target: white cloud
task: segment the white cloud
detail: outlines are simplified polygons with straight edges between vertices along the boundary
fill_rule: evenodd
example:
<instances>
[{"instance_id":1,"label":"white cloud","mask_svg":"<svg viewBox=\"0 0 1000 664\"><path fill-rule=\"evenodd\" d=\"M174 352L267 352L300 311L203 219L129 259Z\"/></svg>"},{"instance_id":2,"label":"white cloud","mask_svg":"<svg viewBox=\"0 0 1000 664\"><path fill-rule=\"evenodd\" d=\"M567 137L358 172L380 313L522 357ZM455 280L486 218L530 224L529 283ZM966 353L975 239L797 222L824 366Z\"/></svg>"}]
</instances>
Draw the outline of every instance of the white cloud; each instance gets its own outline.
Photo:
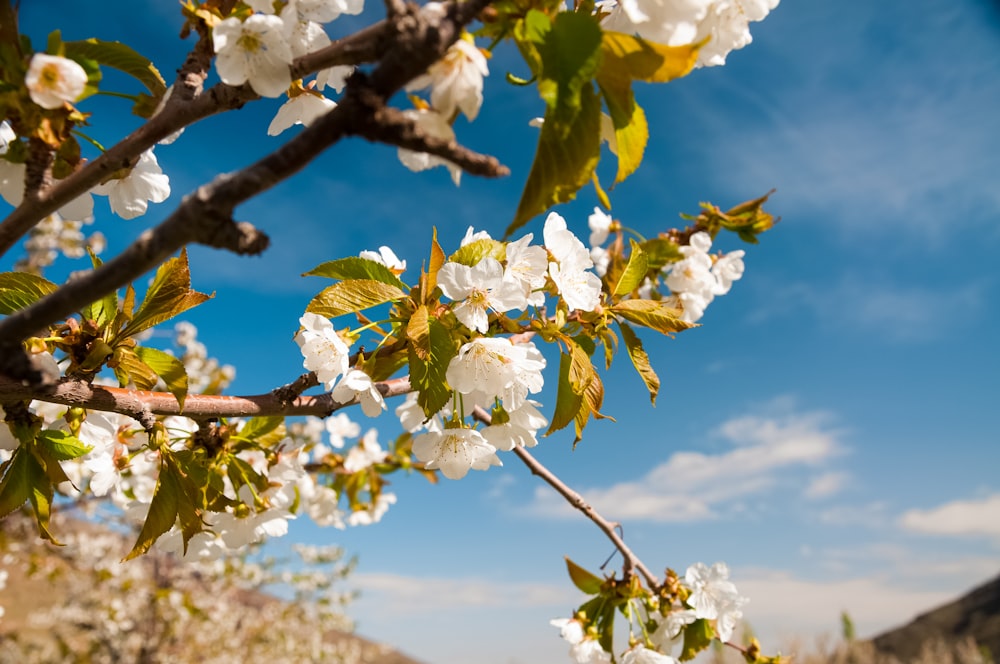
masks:
<instances>
[{"instance_id":1,"label":"white cloud","mask_svg":"<svg viewBox=\"0 0 1000 664\"><path fill-rule=\"evenodd\" d=\"M911 510L903 514L899 520L899 525L905 529L916 532L937 535L1000 538L1000 494L995 494L979 500L953 501L929 510Z\"/></svg>"},{"instance_id":2,"label":"white cloud","mask_svg":"<svg viewBox=\"0 0 1000 664\"><path fill-rule=\"evenodd\" d=\"M867 637L908 621L918 614L952 599L955 593L929 591L919 586L910 588L876 577L838 578L827 582L798 578L786 572L767 570L752 570L743 574L737 570L732 577L740 592L751 599L743 613L768 651L775 650L794 640L806 644L804 650L810 650L810 639L826 634L835 634L839 631L841 611L848 611L860 637Z\"/></svg>"},{"instance_id":3,"label":"white cloud","mask_svg":"<svg viewBox=\"0 0 1000 664\"><path fill-rule=\"evenodd\" d=\"M811 499L818 499L827 498L840 492L848 483L850 479L850 474L843 472L828 472L813 478L804 491L804 497Z\"/></svg>"},{"instance_id":4,"label":"white cloud","mask_svg":"<svg viewBox=\"0 0 1000 664\"><path fill-rule=\"evenodd\" d=\"M531 607L550 607L561 609L579 600L579 593L569 584L514 582L477 578L447 578L406 576L389 573L356 573L351 576L351 581L362 589L365 600L376 602L385 612L395 614L411 614L415 612L464 610L485 608L490 609L523 609Z\"/></svg>"},{"instance_id":5,"label":"white cloud","mask_svg":"<svg viewBox=\"0 0 1000 664\"><path fill-rule=\"evenodd\" d=\"M659 522L678 522L702 520L717 517L719 507L732 505L739 499L764 492L791 477L791 471L801 467L815 467L843 452L838 432L825 427L826 415L819 412L772 417L749 416L729 420L718 429L716 434L735 448L715 455L688 451L675 453L640 479L603 488L596 487L580 491L585 499L605 516L614 519L647 520ZM564 501L545 488L538 488L531 511L536 514L555 517L567 516L575 513Z\"/></svg>"}]
</instances>

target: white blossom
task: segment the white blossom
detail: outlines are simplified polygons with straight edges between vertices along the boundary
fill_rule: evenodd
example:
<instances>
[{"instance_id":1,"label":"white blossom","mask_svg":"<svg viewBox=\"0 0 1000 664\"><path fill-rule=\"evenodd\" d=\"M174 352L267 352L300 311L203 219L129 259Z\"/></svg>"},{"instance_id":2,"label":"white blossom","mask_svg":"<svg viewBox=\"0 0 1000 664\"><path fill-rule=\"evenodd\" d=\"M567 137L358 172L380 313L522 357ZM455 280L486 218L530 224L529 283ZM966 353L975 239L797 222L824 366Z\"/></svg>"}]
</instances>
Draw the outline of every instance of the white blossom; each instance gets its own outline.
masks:
<instances>
[{"instance_id":1,"label":"white blossom","mask_svg":"<svg viewBox=\"0 0 1000 664\"><path fill-rule=\"evenodd\" d=\"M596 247L604 244L608 237L613 220L611 216L606 213L598 207L594 207L594 211L588 218L588 225L591 232L589 240L591 246Z\"/></svg>"},{"instance_id":2,"label":"white blossom","mask_svg":"<svg viewBox=\"0 0 1000 664\"><path fill-rule=\"evenodd\" d=\"M374 503L369 506L368 509L356 510L347 516L347 524L353 526L360 526L371 525L380 521L381 519L388 510L389 506L397 502L396 494L391 493L380 493Z\"/></svg>"},{"instance_id":3,"label":"white blossom","mask_svg":"<svg viewBox=\"0 0 1000 664\"><path fill-rule=\"evenodd\" d=\"M716 621L716 634L723 641L729 640L742 615L741 607L749 600L740 596L734 584L728 580L729 574L728 567L723 563L716 563L710 568L702 563L697 563L688 568L685 575L685 583L693 591L686 602L695 612L696 617Z\"/></svg>"},{"instance_id":4,"label":"white blossom","mask_svg":"<svg viewBox=\"0 0 1000 664\"><path fill-rule=\"evenodd\" d=\"M555 260L549 264L549 274L563 298L571 310L593 311L600 303L601 293L601 280L595 273L587 271L594 267L589 252L585 246L567 227L565 220L557 213L551 212L546 220L543 232L546 248Z\"/></svg>"},{"instance_id":5,"label":"white blossom","mask_svg":"<svg viewBox=\"0 0 1000 664\"><path fill-rule=\"evenodd\" d=\"M0 158L0 195L6 202L15 207L19 206L23 200L26 167L24 163L14 163ZM59 220L89 223L93 216L93 199L90 192L86 192L72 200L58 210Z\"/></svg>"},{"instance_id":6,"label":"white blossom","mask_svg":"<svg viewBox=\"0 0 1000 664\"><path fill-rule=\"evenodd\" d=\"M620 0L601 24L605 29L637 34L650 41L673 46L685 45L708 40L699 51L696 67L723 65L729 52L744 47L752 41L748 23L763 20L778 4L779 0Z\"/></svg>"},{"instance_id":7,"label":"white blossom","mask_svg":"<svg viewBox=\"0 0 1000 664\"><path fill-rule=\"evenodd\" d=\"M81 65L68 58L40 53L35 53L32 57L25 78L25 83L32 101L46 109L59 109L67 102L71 103L77 100L83 92L87 82L87 74Z\"/></svg>"},{"instance_id":8,"label":"white blossom","mask_svg":"<svg viewBox=\"0 0 1000 664\"><path fill-rule=\"evenodd\" d=\"M377 440L377 433L375 429L370 429L364 436L349 452L343 463L344 470L351 473L358 472L384 460L387 453L382 449Z\"/></svg>"},{"instance_id":9,"label":"white blossom","mask_svg":"<svg viewBox=\"0 0 1000 664\"><path fill-rule=\"evenodd\" d=\"M745 251L741 250L737 250L724 255L717 259L714 264L711 271L717 280L717 285L715 291L715 295L722 295L728 293L733 282L739 280L745 271L745 267L743 259Z\"/></svg>"},{"instance_id":10,"label":"white blossom","mask_svg":"<svg viewBox=\"0 0 1000 664\"><path fill-rule=\"evenodd\" d=\"M525 294L518 283L504 280L504 270L501 264L494 258L487 256L473 267L453 262L446 262L438 272L438 284L445 296L459 303L454 308L455 315L468 329L486 333L489 327L487 310L491 309L499 313L503 313L513 309L523 309L527 304Z\"/></svg>"},{"instance_id":11,"label":"white blossom","mask_svg":"<svg viewBox=\"0 0 1000 664\"><path fill-rule=\"evenodd\" d=\"M413 80L406 89L411 91L431 87L431 106L446 118L450 118L459 110L471 121L477 116L483 100L483 78L489 74L486 59L482 52L466 39L459 39L449 49L445 55L428 69L427 73Z\"/></svg>"},{"instance_id":12,"label":"white blossom","mask_svg":"<svg viewBox=\"0 0 1000 664\"><path fill-rule=\"evenodd\" d=\"M503 465L495 454L496 448L487 442L480 432L472 429L460 428L453 428L438 432L429 432L421 434L414 439L412 447L413 454L430 469L440 469L446 478L455 480L463 478L470 469L485 470L492 465Z\"/></svg>"},{"instance_id":13,"label":"white blossom","mask_svg":"<svg viewBox=\"0 0 1000 664\"><path fill-rule=\"evenodd\" d=\"M540 403L528 400L522 406L508 413L509 421L501 424L492 424L482 430L483 437L499 451L510 451L517 447L534 447L537 443L537 432L549 423L537 408Z\"/></svg>"},{"instance_id":14,"label":"white blossom","mask_svg":"<svg viewBox=\"0 0 1000 664\"><path fill-rule=\"evenodd\" d=\"M285 36L293 57L296 58L317 51L330 45L331 41L322 26L318 23L312 20L302 18L300 12L296 10L297 3L291 3L282 10L280 16L285 26Z\"/></svg>"},{"instance_id":15,"label":"white blossom","mask_svg":"<svg viewBox=\"0 0 1000 664\"><path fill-rule=\"evenodd\" d=\"M637 644L624 653L621 660L622 664L677 664L677 660L669 656L647 648L641 644Z\"/></svg>"},{"instance_id":16,"label":"white blossom","mask_svg":"<svg viewBox=\"0 0 1000 664\"><path fill-rule=\"evenodd\" d=\"M387 267L397 276L406 271L406 260L400 260L393 250L389 247L384 245L379 247L378 252L367 250L360 251L360 257L379 263Z\"/></svg>"},{"instance_id":17,"label":"white blossom","mask_svg":"<svg viewBox=\"0 0 1000 664\"><path fill-rule=\"evenodd\" d=\"M360 431L360 425L352 421L346 413L340 413L330 417L325 420L325 429L328 433L331 445L338 449L343 447L346 438L353 438L359 435Z\"/></svg>"},{"instance_id":18,"label":"white blossom","mask_svg":"<svg viewBox=\"0 0 1000 664\"><path fill-rule=\"evenodd\" d=\"M532 343L514 345L506 337L476 338L463 345L459 352L449 363L446 373L446 379L451 387L458 392L468 396L468 401L488 407L495 398L500 398L508 412L515 411L524 404L528 393L540 392L544 380L541 372L545 366L545 359Z\"/></svg>"},{"instance_id":19,"label":"white blossom","mask_svg":"<svg viewBox=\"0 0 1000 664\"><path fill-rule=\"evenodd\" d=\"M313 94L309 92L305 92L289 99L278 110L267 130L268 135L275 136L296 124L308 126L316 119L336 107L336 103L322 96Z\"/></svg>"},{"instance_id":20,"label":"white blossom","mask_svg":"<svg viewBox=\"0 0 1000 664\"><path fill-rule=\"evenodd\" d=\"M149 202L158 203L163 202L170 194L169 178L162 171L152 150L150 149L143 153L136 164L125 177L97 185L93 190L96 194L108 196L110 205L113 212L124 219L131 219L146 213Z\"/></svg>"},{"instance_id":21,"label":"white blossom","mask_svg":"<svg viewBox=\"0 0 1000 664\"><path fill-rule=\"evenodd\" d=\"M363 371L356 369L351 369L345 373L343 378L331 392L332 398L340 403L349 403L357 399L365 415L369 417L377 417L386 407L383 397L373 382L370 376Z\"/></svg>"},{"instance_id":22,"label":"white blossom","mask_svg":"<svg viewBox=\"0 0 1000 664\"><path fill-rule=\"evenodd\" d=\"M11 143L17 140L17 136L8 122L5 120L0 123L0 155L6 154Z\"/></svg>"},{"instance_id":23,"label":"white blossom","mask_svg":"<svg viewBox=\"0 0 1000 664\"><path fill-rule=\"evenodd\" d=\"M284 21L276 15L253 14L243 22L234 17L224 19L213 28L213 41L217 55L216 67L223 82L229 85L238 86L248 82L255 92L265 97L277 97L286 91L292 82L289 67L293 60L292 50L286 38Z\"/></svg>"},{"instance_id":24,"label":"white blossom","mask_svg":"<svg viewBox=\"0 0 1000 664\"><path fill-rule=\"evenodd\" d=\"M364 0L295 0L294 4L301 19L325 23L335 20L341 15L358 15L364 10Z\"/></svg>"},{"instance_id":25,"label":"white blossom","mask_svg":"<svg viewBox=\"0 0 1000 664\"><path fill-rule=\"evenodd\" d=\"M460 242L460 246L463 247L473 242L484 239L492 239L488 231L484 230L479 231L475 231L473 226L468 226L465 234Z\"/></svg>"},{"instance_id":26,"label":"white blossom","mask_svg":"<svg viewBox=\"0 0 1000 664\"><path fill-rule=\"evenodd\" d=\"M430 137L446 141L455 141L455 133L451 126L443 115L433 110L415 109L403 111L403 115L414 122L418 130ZM399 147L397 154L401 163L412 171L418 172L438 166L445 166L449 171L455 186L459 185L462 171L460 167L445 159L428 153L416 152Z\"/></svg>"},{"instance_id":27,"label":"white blossom","mask_svg":"<svg viewBox=\"0 0 1000 664\"><path fill-rule=\"evenodd\" d=\"M295 339L300 348L304 358L303 365L307 370L315 372L320 383L324 384L327 390L331 390L338 377L347 372L349 365L349 347L336 332L329 320L313 313L305 313L300 319L300 323L304 329L297 334Z\"/></svg>"},{"instance_id":28,"label":"white blossom","mask_svg":"<svg viewBox=\"0 0 1000 664\"><path fill-rule=\"evenodd\" d=\"M548 255L544 247L536 246L529 246L534 234L530 233L516 241L508 242L506 249L506 265L503 277L504 281L513 282L519 286L528 306L543 306L545 299L544 292L534 290L542 288L545 284L548 265Z\"/></svg>"},{"instance_id":29,"label":"white blossom","mask_svg":"<svg viewBox=\"0 0 1000 664\"><path fill-rule=\"evenodd\" d=\"M328 68L318 71L316 77L316 84L318 89L322 90L328 87L332 88L338 93L342 92L350 75L354 72L355 67L351 65L340 65Z\"/></svg>"}]
</instances>

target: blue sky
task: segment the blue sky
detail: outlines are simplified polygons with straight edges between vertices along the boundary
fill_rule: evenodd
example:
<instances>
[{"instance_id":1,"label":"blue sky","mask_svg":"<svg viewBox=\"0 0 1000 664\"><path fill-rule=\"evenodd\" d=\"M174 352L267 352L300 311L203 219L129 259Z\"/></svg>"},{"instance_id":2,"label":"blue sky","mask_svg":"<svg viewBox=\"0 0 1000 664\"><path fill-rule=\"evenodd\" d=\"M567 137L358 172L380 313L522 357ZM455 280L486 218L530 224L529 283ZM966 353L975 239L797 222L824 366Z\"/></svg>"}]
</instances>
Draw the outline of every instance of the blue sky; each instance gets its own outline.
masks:
<instances>
[{"instance_id":1,"label":"blue sky","mask_svg":"<svg viewBox=\"0 0 1000 664\"><path fill-rule=\"evenodd\" d=\"M862 637L896 624L996 574L1000 565L1000 441L995 419L1000 382L996 255L1000 247L1000 4L969 0L785 1L753 31L755 41L721 68L704 69L668 86L642 86L636 93L652 123L646 164L613 193L614 215L627 225L653 235L707 199L725 207L777 188L769 207L783 221L747 252L745 278L710 307L701 327L669 341L644 337L664 384L655 410L624 357L609 373L606 410L618 423L595 422L574 452L567 432L542 440L536 455L610 517L622 521L627 541L653 570L724 559L750 602L744 615L772 651L792 637L836 631L841 609L852 613ZM296 521L289 538L340 543L361 558L355 582L363 594L353 610L361 631L435 664L529 664L564 660L566 647L547 620L567 615L581 600L564 575L564 554L593 570L613 552L592 524L570 512L508 455L504 467L431 487L417 477L393 479L399 501L377 527L338 532ZM500 235L512 217L537 135L526 122L543 111L535 92L509 88L503 72L524 73L509 53L493 58L483 111L474 123L458 122L457 136L472 148L496 154L513 172L504 182L465 178L456 190L443 169L414 175L397 163L393 149L355 141L336 146L313 167L237 211L272 235L273 245L264 257L247 259L198 248L191 250L194 286L218 295L190 316L213 355L239 368L234 393L261 393L298 375L302 360L291 338L302 310L321 283L296 276L321 262L389 243L414 269L426 256L432 226L450 249L469 225ZM96 225L117 249L166 214L181 196L219 172L241 167L280 143L264 134L278 103L267 100L192 127L178 143L156 150L174 191L169 201L131 223L112 217L99 199ZM39 43L58 26L66 38L124 39L153 59L168 78L190 45L177 39L175 3L102 2L100 18L83 3L22 3L22 28ZM116 100L93 100L91 110L110 109L116 122L95 124L94 135L109 144L130 120ZM582 236L594 195L583 191L578 201L559 210ZM331 37L379 18L377 2L365 16L331 24ZM385 418L375 423L386 441L396 430Z\"/></svg>"}]
</instances>

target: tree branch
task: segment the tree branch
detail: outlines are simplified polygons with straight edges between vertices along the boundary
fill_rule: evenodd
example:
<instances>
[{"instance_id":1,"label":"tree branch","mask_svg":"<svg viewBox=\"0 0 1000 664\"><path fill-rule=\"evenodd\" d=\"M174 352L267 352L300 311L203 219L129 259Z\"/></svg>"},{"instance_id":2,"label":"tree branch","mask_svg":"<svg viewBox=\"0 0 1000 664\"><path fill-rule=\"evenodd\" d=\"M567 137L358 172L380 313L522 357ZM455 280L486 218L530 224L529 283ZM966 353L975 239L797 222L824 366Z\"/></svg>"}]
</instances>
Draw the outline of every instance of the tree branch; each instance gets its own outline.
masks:
<instances>
[{"instance_id":1,"label":"tree branch","mask_svg":"<svg viewBox=\"0 0 1000 664\"><path fill-rule=\"evenodd\" d=\"M249 85L233 87L219 82L206 92L202 90L202 84L207 75L213 54L208 34L201 36L178 73L173 92L162 110L133 132L76 172L38 192L37 197L27 198L0 223L0 255L4 254L17 243L20 238L42 219L91 189L113 173L132 164L137 156L177 131L211 115L241 107L246 103L260 98ZM292 77L300 78L324 68L340 64L359 64L376 60L388 26L384 20L319 50L296 59L291 66Z\"/></svg>"},{"instance_id":2,"label":"tree branch","mask_svg":"<svg viewBox=\"0 0 1000 664\"><path fill-rule=\"evenodd\" d=\"M585 501L583 497L563 482L523 447L515 446L513 452L528 467L532 474L539 477L559 493L573 507L581 512L596 525L608 537L624 558L626 575L634 569L643 577L651 589L659 586L659 581L632 551L616 531L620 524L607 520ZM492 420L489 414L478 405L473 412L474 417L488 426Z\"/></svg>"},{"instance_id":3,"label":"tree branch","mask_svg":"<svg viewBox=\"0 0 1000 664\"><path fill-rule=\"evenodd\" d=\"M356 400L343 403L333 400L329 393L313 396L297 396L291 399L284 399L277 389L267 394L246 396L188 395L182 410L175 397L170 393L133 390L95 385L76 380L64 380L49 388L35 390L4 376L0 376L0 402L33 399L69 406L118 413L132 417L147 427L153 416L181 415L194 418L219 417L246 417L275 415L292 416L310 415L325 417L343 408L356 404ZM408 376L377 383L376 387L385 399L411 392L411 388Z\"/></svg>"},{"instance_id":4,"label":"tree branch","mask_svg":"<svg viewBox=\"0 0 1000 664\"><path fill-rule=\"evenodd\" d=\"M323 151L345 135L370 125L384 108L387 99L440 58L461 34L461 29L491 0L470 0L423 12L410 4L405 14L394 18L390 25L396 36L370 77L357 73L349 80L347 90L340 104L279 148L254 164L234 174L223 174L185 198L177 209L158 226L142 234L137 241L113 259L22 310L0 320L0 371L19 379L26 377L13 372L20 363L9 358L20 352L19 343L46 326L64 319L102 295L114 291L148 272L186 244L194 242L251 254L261 253L269 243L267 237L248 224L237 225L232 219L233 208L299 171ZM158 115L143 127L151 134L161 135L151 129Z\"/></svg>"}]
</instances>

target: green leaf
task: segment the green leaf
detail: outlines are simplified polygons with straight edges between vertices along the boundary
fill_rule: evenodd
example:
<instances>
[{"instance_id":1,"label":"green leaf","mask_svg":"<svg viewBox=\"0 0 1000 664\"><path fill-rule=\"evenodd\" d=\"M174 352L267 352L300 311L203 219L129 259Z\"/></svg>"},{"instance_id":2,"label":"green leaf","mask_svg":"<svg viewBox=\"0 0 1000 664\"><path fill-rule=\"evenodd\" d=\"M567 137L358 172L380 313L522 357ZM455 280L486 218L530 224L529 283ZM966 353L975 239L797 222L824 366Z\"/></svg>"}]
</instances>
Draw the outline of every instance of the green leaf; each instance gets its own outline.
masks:
<instances>
[{"instance_id":1,"label":"green leaf","mask_svg":"<svg viewBox=\"0 0 1000 664\"><path fill-rule=\"evenodd\" d=\"M418 402L427 417L433 416L451 399L452 389L448 386L445 376L448 365L457 352L449 331L435 318L428 318L426 338L422 336L416 329L413 336L420 339L424 346L418 351L412 337L408 354L410 379L412 387L418 391Z\"/></svg>"},{"instance_id":2,"label":"green leaf","mask_svg":"<svg viewBox=\"0 0 1000 664\"><path fill-rule=\"evenodd\" d=\"M81 314L84 319L94 320L100 330L107 325L113 321L118 314L118 297L116 291L112 291L97 301L86 306L81 310ZM87 250L95 269L101 266L102 262L98 256L88 247Z\"/></svg>"},{"instance_id":3,"label":"green leaf","mask_svg":"<svg viewBox=\"0 0 1000 664\"><path fill-rule=\"evenodd\" d=\"M582 404L574 416L575 426L575 434L574 447L582 438L582 434L591 414L600 420L608 417L600 413L600 409L603 403L604 389L602 381L594 368L587 349L577 343L569 343L572 358L569 377L571 384L582 386ZM589 343L593 348L593 341Z\"/></svg>"},{"instance_id":4,"label":"green leaf","mask_svg":"<svg viewBox=\"0 0 1000 664\"><path fill-rule=\"evenodd\" d=\"M699 619L684 628L684 635L682 651L680 657L680 661L688 661L694 658L700 652L707 648L710 644L715 635L714 630L708 620L704 619Z\"/></svg>"},{"instance_id":5,"label":"green leaf","mask_svg":"<svg viewBox=\"0 0 1000 664\"><path fill-rule=\"evenodd\" d=\"M590 86L585 86L580 96L581 108L569 126L564 127L554 120L554 112L548 111L540 132L538 147L513 221L505 231L505 237L509 237L532 218L557 204L573 200L578 190L590 181L600 157L600 105L598 97Z\"/></svg>"},{"instance_id":6,"label":"green leaf","mask_svg":"<svg viewBox=\"0 0 1000 664\"><path fill-rule=\"evenodd\" d=\"M163 351L148 347L136 346L134 350L139 359L162 379L166 385L169 392L174 395L178 402L181 411L183 411L184 402L188 391L188 377L183 362L174 356Z\"/></svg>"},{"instance_id":7,"label":"green leaf","mask_svg":"<svg viewBox=\"0 0 1000 664\"><path fill-rule=\"evenodd\" d=\"M37 437L37 444L46 446L51 456L60 461L78 458L92 451L93 447L85 444L76 437L69 433L61 430L42 430Z\"/></svg>"},{"instance_id":8,"label":"green leaf","mask_svg":"<svg viewBox=\"0 0 1000 664\"><path fill-rule=\"evenodd\" d=\"M654 238L640 243L640 246L643 250L647 258L648 269L657 272L667 264L674 262L683 258L676 243L663 238Z\"/></svg>"},{"instance_id":9,"label":"green leaf","mask_svg":"<svg viewBox=\"0 0 1000 664\"><path fill-rule=\"evenodd\" d=\"M114 351L113 367L116 377L122 387L126 387L131 381L139 390L152 390L158 382L158 376L152 368L140 359L134 349L121 346Z\"/></svg>"},{"instance_id":10,"label":"green leaf","mask_svg":"<svg viewBox=\"0 0 1000 664\"><path fill-rule=\"evenodd\" d=\"M426 362L430 356L430 342L429 313L426 305L421 305L414 312L407 324L406 331L406 337L410 343L410 347L415 355L421 360Z\"/></svg>"},{"instance_id":11,"label":"green leaf","mask_svg":"<svg viewBox=\"0 0 1000 664\"><path fill-rule=\"evenodd\" d=\"M306 311L329 318L333 318L340 315L359 311L405 297L405 293L400 288L379 281L368 279L350 279L333 284L322 291L309 303Z\"/></svg>"},{"instance_id":12,"label":"green leaf","mask_svg":"<svg viewBox=\"0 0 1000 664\"><path fill-rule=\"evenodd\" d=\"M36 457L28 454L27 469L27 474L30 490L28 497L33 507L40 537L49 541L56 545L62 545L52 534L49 529L49 525L53 495L53 486L49 479L52 475L47 473L38 462Z\"/></svg>"},{"instance_id":13,"label":"green leaf","mask_svg":"<svg viewBox=\"0 0 1000 664\"><path fill-rule=\"evenodd\" d=\"M632 328L623 322L619 321L619 325L628 353L633 365L649 391L652 405L654 405L660 386L659 378L651 366L648 354L644 349L641 341Z\"/></svg>"},{"instance_id":14,"label":"green leaf","mask_svg":"<svg viewBox=\"0 0 1000 664\"><path fill-rule=\"evenodd\" d=\"M375 261L359 257L348 257L323 263L302 275L304 276L318 276L341 280L360 279L377 281L394 286L400 289L405 289L406 285L386 266Z\"/></svg>"},{"instance_id":15,"label":"green leaf","mask_svg":"<svg viewBox=\"0 0 1000 664\"><path fill-rule=\"evenodd\" d=\"M626 267L612 291L613 294L619 296L627 295L639 287L646 276L648 269L648 263L645 255L638 243L634 240L630 239L630 256Z\"/></svg>"},{"instance_id":16,"label":"green leaf","mask_svg":"<svg viewBox=\"0 0 1000 664\"><path fill-rule=\"evenodd\" d=\"M146 553L155 541L162 535L171 529L177 520L179 504L182 498L178 472L174 465L167 463L165 457L161 461L159 475L147 516L138 536L135 545L122 562L130 560Z\"/></svg>"},{"instance_id":17,"label":"green leaf","mask_svg":"<svg viewBox=\"0 0 1000 664\"><path fill-rule=\"evenodd\" d=\"M62 43L66 56L75 60L87 59L123 72L138 80L149 92L156 104L161 100L166 92L167 86L162 76L151 61L138 53L130 47L117 41L104 41L92 38L85 40Z\"/></svg>"},{"instance_id":18,"label":"green leaf","mask_svg":"<svg viewBox=\"0 0 1000 664\"><path fill-rule=\"evenodd\" d=\"M572 581L577 588L583 592L590 595L594 595L600 593L604 580L574 563L570 558L566 557L566 562L569 575Z\"/></svg>"},{"instance_id":19,"label":"green leaf","mask_svg":"<svg viewBox=\"0 0 1000 664\"><path fill-rule=\"evenodd\" d=\"M57 451L48 445L44 444L40 444L36 441L35 443L28 447L35 461L43 471L48 479L49 483L53 485L58 485L64 482L71 482L61 465L60 460L57 456Z\"/></svg>"},{"instance_id":20,"label":"green leaf","mask_svg":"<svg viewBox=\"0 0 1000 664\"><path fill-rule=\"evenodd\" d=\"M0 273L0 314L8 315L23 309L58 289L58 285L43 278L29 273L17 272Z\"/></svg>"},{"instance_id":21,"label":"green leaf","mask_svg":"<svg viewBox=\"0 0 1000 664\"><path fill-rule=\"evenodd\" d=\"M572 422L583 405L583 394L587 385L580 385L574 382L571 377L571 371L573 360L571 353L561 353L556 403L549 428L544 435L546 436L565 427ZM571 344L574 348L576 344Z\"/></svg>"},{"instance_id":22,"label":"green leaf","mask_svg":"<svg viewBox=\"0 0 1000 664\"><path fill-rule=\"evenodd\" d=\"M670 306L663 301L634 299L620 301L609 309L630 322L647 327L668 335L698 326L696 324L683 321L678 317L682 314L680 310Z\"/></svg>"},{"instance_id":23,"label":"green leaf","mask_svg":"<svg viewBox=\"0 0 1000 664\"><path fill-rule=\"evenodd\" d=\"M0 482L0 520L27 502L32 488L28 465L32 463L31 455L23 446L19 446L12 455L0 468L2 475Z\"/></svg>"},{"instance_id":24,"label":"green leaf","mask_svg":"<svg viewBox=\"0 0 1000 664\"><path fill-rule=\"evenodd\" d=\"M233 485L236 489L243 485L248 485L254 488L258 493L264 491L268 486L268 479L259 473L245 460L235 456L230 456L227 465L227 473Z\"/></svg>"},{"instance_id":25,"label":"green leaf","mask_svg":"<svg viewBox=\"0 0 1000 664\"><path fill-rule=\"evenodd\" d=\"M539 12L529 12L525 19L524 38L522 52L535 50L539 60L538 83L539 93L547 105L535 158L513 222L504 235L509 236L534 216L557 204L572 200L579 189L591 179L600 155L600 103L591 81L597 71L601 53L601 29L593 17L582 13L562 12L547 26L548 17L539 18Z\"/></svg>"},{"instance_id":26,"label":"green leaf","mask_svg":"<svg viewBox=\"0 0 1000 664\"><path fill-rule=\"evenodd\" d=\"M470 267L475 267L483 259L490 256L499 262L503 262L506 258L506 243L487 238L483 238L469 243L462 247L451 255L447 260Z\"/></svg>"},{"instance_id":27,"label":"green leaf","mask_svg":"<svg viewBox=\"0 0 1000 664\"><path fill-rule=\"evenodd\" d=\"M253 442L262 447L272 447L282 441L287 435L283 416L276 415L274 416L263 416L251 418L236 435L240 438Z\"/></svg>"},{"instance_id":28,"label":"green leaf","mask_svg":"<svg viewBox=\"0 0 1000 664\"><path fill-rule=\"evenodd\" d=\"M132 336L178 315L211 298L212 295L201 293L190 289L190 273L186 250L182 250L179 256L169 259L159 267L142 303L126 327L116 334L116 340Z\"/></svg>"}]
</instances>

